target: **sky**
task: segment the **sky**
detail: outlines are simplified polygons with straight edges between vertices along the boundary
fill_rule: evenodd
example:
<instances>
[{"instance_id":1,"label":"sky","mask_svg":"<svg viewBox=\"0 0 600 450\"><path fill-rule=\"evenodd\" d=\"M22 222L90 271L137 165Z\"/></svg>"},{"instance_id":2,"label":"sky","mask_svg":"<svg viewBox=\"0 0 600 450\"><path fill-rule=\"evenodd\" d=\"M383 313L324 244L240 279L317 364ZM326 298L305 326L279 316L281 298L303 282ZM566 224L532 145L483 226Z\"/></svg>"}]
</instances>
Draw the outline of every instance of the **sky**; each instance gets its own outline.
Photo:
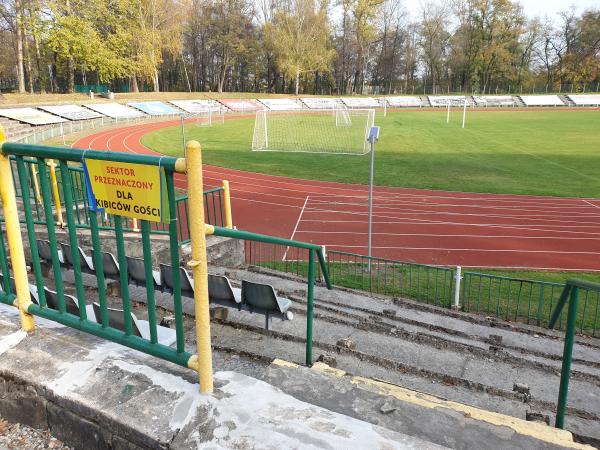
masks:
<instances>
[{"instance_id":1,"label":"sky","mask_svg":"<svg viewBox=\"0 0 600 450\"><path fill-rule=\"evenodd\" d=\"M525 12L528 17L532 17L539 16L543 18L546 14L553 21L558 21L558 13L567 9L572 5L576 6L576 10L579 14L584 10L593 7L600 9L600 0L520 0ZM425 0L404 0L403 3L406 9L409 10L412 17L418 16L422 4Z\"/></svg>"}]
</instances>

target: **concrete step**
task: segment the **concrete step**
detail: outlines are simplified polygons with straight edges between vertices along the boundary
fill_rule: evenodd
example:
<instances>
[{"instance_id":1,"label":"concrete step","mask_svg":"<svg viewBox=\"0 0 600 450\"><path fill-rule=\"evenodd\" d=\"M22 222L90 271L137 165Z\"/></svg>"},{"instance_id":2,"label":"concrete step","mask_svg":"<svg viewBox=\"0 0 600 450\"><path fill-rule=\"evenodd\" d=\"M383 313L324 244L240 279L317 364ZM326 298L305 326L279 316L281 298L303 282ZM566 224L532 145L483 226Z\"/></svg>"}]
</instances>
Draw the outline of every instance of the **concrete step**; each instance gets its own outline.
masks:
<instances>
[{"instance_id":1,"label":"concrete step","mask_svg":"<svg viewBox=\"0 0 600 450\"><path fill-rule=\"evenodd\" d=\"M563 94L558 94L559 97L565 104L566 105L570 107L574 107L576 106L575 104L567 95Z\"/></svg>"},{"instance_id":2,"label":"concrete step","mask_svg":"<svg viewBox=\"0 0 600 450\"><path fill-rule=\"evenodd\" d=\"M267 372L264 380L303 401L310 402L348 416L375 423L388 429L444 446L457 449L491 448L514 449L539 449L585 448L587 446L575 443L570 432L550 427L542 422L527 421L454 402L373 379L352 375L319 362L309 368L274 359Z\"/></svg>"},{"instance_id":3,"label":"concrete step","mask_svg":"<svg viewBox=\"0 0 600 450\"><path fill-rule=\"evenodd\" d=\"M512 97L515 99L516 106L521 107L526 107L525 103L523 101L520 97L521 96L516 95Z\"/></svg>"}]
</instances>

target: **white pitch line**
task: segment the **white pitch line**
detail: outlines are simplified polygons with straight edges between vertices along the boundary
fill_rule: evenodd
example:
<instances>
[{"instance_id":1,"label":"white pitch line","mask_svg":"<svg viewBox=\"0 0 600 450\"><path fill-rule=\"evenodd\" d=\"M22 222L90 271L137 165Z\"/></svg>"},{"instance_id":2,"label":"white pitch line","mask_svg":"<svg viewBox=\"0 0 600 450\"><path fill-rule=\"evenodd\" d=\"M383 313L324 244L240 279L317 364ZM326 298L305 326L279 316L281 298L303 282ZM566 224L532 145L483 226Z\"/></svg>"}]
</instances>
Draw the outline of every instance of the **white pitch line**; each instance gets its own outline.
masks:
<instances>
[{"instance_id":1,"label":"white pitch line","mask_svg":"<svg viewBox=\"0 0 600 450\"><path fill-rule=\"evenodd\" d=\"M293 240L298 228L301 221L301 219L307 204L310 196L308 195L307 195L303 206L300 212L298 219L296 223L292 234L290 240ZM289 246L288 246L282 258L282 262L286 260L287 253L289 249Z\"/></svg>"}]
</instances>

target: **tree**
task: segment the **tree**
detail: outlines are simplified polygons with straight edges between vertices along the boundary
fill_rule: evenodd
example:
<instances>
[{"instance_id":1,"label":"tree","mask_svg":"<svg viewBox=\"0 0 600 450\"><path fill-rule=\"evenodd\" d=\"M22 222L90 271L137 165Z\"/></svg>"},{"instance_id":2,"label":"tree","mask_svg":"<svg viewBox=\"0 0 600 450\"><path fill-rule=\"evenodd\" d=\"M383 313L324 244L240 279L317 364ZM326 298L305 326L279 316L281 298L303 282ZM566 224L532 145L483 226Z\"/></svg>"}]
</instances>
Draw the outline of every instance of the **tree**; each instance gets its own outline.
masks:
<instances>
[{"instance_id":1,"label":"tree","mask_svg":"<svg viewBox=\"0 0 600 450\"><path fill-rule=\"evenodd\" d=\"M179 55L181 51L184 18L189 8L189 4L175 0L128 0L127 9L129 13L125 18L128 28L127 44L132 60L130 67L133 76L151 81L155 92L160 91L158 70L163 61L163 55Z\"/></svg>"},{"instance_id":2,"label":"tree","mask_svg":"<svg viewBox=\"0 0 600 450\"><path fill-rule=\"evenodd\" d=\"M423 6L420 32L421 36L421 45L426 72L425 73L425 81L430 76L432 85L432 92L436 93L436 85L441 78L446 57L447 57L450 34L447 29L448 25L448 11L445 5L439 5L430 2Z\"/></svg>"},{"instance_id":3,"label":"tree","mask_svg":"<svg viewBox=\"0 0 600 450\"><path fill-rule=\"evenodd\" d=\"M288 77L294 79L295 92L298 96L301 75L322 71L329 71L334 54L334 50L330 47L330 30L326 12L326 2L316 6L313 0L289 0L282 10L278 11L274 16L273 23L267 25L267 36L272 47L275 51L278 67Z\"/></svg>"}]
</instances>

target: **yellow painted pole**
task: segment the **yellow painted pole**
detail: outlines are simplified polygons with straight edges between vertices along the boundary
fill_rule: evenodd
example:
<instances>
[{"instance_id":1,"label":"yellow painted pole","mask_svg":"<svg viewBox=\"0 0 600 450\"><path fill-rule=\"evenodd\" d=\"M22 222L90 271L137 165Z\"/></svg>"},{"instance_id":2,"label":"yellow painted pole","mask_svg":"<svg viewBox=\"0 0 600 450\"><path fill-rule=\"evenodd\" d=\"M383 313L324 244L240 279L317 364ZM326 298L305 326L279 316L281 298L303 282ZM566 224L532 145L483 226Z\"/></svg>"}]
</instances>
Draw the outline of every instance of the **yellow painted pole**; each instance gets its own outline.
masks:
<instances>
[{"instance_id":1,"label":"yellow painted pole","mask_svg":"<svg viewBox=\"0 0 600 450\"><path fill-rule=\"evenodd\" d=\"M35 322L32 315L27 313L27 309L31 303L23 244L16 200L16 195L13 182L9 156L0 151L0 195L2 202L9 250L17 297L16 306L18 306L22 329L27 332L35 330ZM0 146L5 140L4 131L0 128Z\"/></svg>"},{"instance_id":2,"label":"yellow painted pole","mask_svg":"<svg viewBox=\"0 0 600 450\"><path fill-rule=\"evenodd\" d=\"M197 370L199 374L200 389L202 393L213 393L213 376L208 289L208 278L204 216L202 163L201 146L197 141L188 141L186 148L187 170L189 201L189 218L191 241L191 261L187 264L193 269L197 357L192 357L188 363L188 366Z\"/></svg>"},{"instance_id":3,"label":"yellow painted pole","mask_svg":"<svg viewBox=\"0 0 600 450\"><path fill-rule=\"evenodd\" d=\"M55 202L57 213L57 222L60 227L64 229L64 224L60 199L59 191L56 174L55 170L57 165L54 160L50 160L47 164L50 168L50 172Z\"/></svg>"},{"instance_id":4,"label":"yellow painted pole","mask_svg":"<svg viewBox=\"0 0 600 450\"><path fill-rule=\"evenodd\" d=\"M224 196L225 209L224 214L225 212L225 227L231 229L233 228L232 215L231 206L230 191L229 182L223 179L222 184Z\"/></svg>"},{"instance_id":5,"label":"yellow painted pole","mask_svg":"<svg viewBox=\"0 0 600 450\"><path fill-rule=\"evenodd\" d=\"M41 203L42 201L40 190L39 181L37 176L38 174L37 169L35 165L31 165L31 168L33 180L34 185L35 193L38 203Z\"/></svg>"},{"instance_id":6,"label":"yellow painted pole","mask_svg":"<svg viewBox=\"0 0 600 450\"><path fill-rule=\"evenodd\" d=\"M133 218L133 230L134 232L138 232L141 230L138 227L138 222L136 218Z\"/></svg>"}]
</instances>

